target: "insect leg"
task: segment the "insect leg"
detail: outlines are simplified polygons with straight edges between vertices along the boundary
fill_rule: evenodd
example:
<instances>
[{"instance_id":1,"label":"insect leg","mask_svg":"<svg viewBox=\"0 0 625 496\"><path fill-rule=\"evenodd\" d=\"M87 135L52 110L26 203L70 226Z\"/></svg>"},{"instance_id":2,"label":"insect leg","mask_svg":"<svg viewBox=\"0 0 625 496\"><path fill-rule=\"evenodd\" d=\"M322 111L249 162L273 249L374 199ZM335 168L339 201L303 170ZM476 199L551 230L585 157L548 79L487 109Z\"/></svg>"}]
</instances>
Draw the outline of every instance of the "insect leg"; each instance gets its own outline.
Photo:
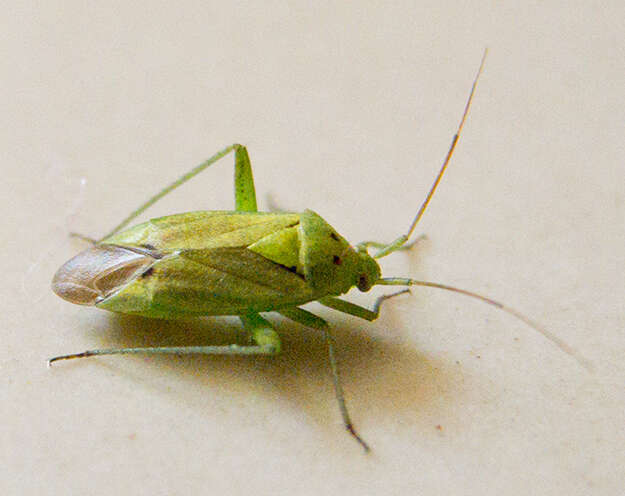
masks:
<instances>
[{"instance_id":1,"label":"insect leg","mask_svg":"<svg viewBox=\"0 0 625 496\"><path fill-rule=\"evenodd\" d=\"M238 211L257 212L257 204L251 164L248 153L245 147L240 145L235 145L235 177L234 181L235 191L235 209Z\"/></svg>"},{"instance_id":2,"label":"insect leg","mask_svg":"<svg viewBox=\"0 0 625 496\"><path fill-rule=\"evenodd\" d=\"M364 241L356 245L356 250L362 252L368 252L369 248L374 248L380 250L387 247L389 243L380 242L372 241ZM416 247L419 243L428 239L426 234L422 234L412 241L412 242L404 244L397 249L397 251L411 250Z\"/></svg>"},{"instance_id":3,"label":"insect leg","mask_svg":"<svg viewBox=\"0 0 625 496\"><path fill-rule=\"evenodd\" d=\"M278 354L281 350L281 342L278 333L276 332L268 321L255 312L244 317L240 317L245 329L249 332L256 346L267 350L274 354Z\"/></svg>"},{"instance_id":4,"label":"insect leg","mask_svg":"<svg viewBox=\"0 0 625 496\"><path fill-rule=\"evenodd\" d=\"M279 353L281 347L279 336L273 329L270 323L257 314L251 314L241 318L244 327L250 333L255 344L250 346L241 346L236 344L221 346L195 346L173 347L153 347L100 349L90 350L80 353L58 356L48 360L48 365L56 361L102 355L129 354L208 354L231 355L273 355Z\"/></svg>"},{"instance_id":5,"label":"insect leg","mask_svg":"<svg viewBox=\"0 0 625 496\"><path fill-rule=\"evenodd\" d=\"M334 297L325 297L318 300L319 303L327 307L365 320L372 321L376 320L379 316L381 304L386 300L406 293L410 293L410 290L405 289L398 292L378 297L375 301L373 311L359 305Z\"/></svg>"},{"instance_id":6,"label":"insect leg","mask_svg":"<svg viewBox=\"0 0 625 496\"><path fill-rule=\"evenodd\" d=\"M235 183L237 187L235 190L235 198L237 206L237 210L256 211L256 203L251 169L249 157L244 146L237 144L233 144L223 149L176 180L164 188L141 205L129 215L110 232L103 237L98 242L116 233L125 227L134 219L159 200L178 187L191 179L217 161L229 153L235 151ZM238 184L246 185L239 196Z\"/></svg>"},{"instance_id":7,"label":"insect leg","mask_svg":"<svg viewBox=\"0 0 625 496\"><path fill-rule=\"evenodd\" d=\"M334 349L334 340L329 331L329 326L326 321L307 311L296 307L282 310L277 312L288 318L303 325L322 331L327 343L329 360L331 368L336 397L342 417L345 428L367 452L370 451L368 444L360 437L354 427L348 412L345 402L343 389L341 383L339 371Z\"/></svg>"},{"instance_id":8,"label":"insect leg","mask_svg":"<svg viewBox=\"0 0 625 496\"><path fill-rule=\"evenodd\" d=\"M93 245L97 244L96 240L90 237L74 232L69 232L69 237L78 239L85 242L90 244Z\"/></svg>"},{"instance_id":9,"label":"insect leg","mask_svg":"<svg viewBox=\"0 0 625 496\"><path fill-rule=\"evenodd\" d=\"M271 345L255 346L242 346L234 344L222 346L195 346L173 347L148 347L134 348L102 349L88 350L80 353L57 356L48 360L48 366L56 361L95 356L100 355L131 354L174 354L178 355L187 354L208 354L231 355L271 355L275 354L275 347Z\"/></svg>"}]
</instances>

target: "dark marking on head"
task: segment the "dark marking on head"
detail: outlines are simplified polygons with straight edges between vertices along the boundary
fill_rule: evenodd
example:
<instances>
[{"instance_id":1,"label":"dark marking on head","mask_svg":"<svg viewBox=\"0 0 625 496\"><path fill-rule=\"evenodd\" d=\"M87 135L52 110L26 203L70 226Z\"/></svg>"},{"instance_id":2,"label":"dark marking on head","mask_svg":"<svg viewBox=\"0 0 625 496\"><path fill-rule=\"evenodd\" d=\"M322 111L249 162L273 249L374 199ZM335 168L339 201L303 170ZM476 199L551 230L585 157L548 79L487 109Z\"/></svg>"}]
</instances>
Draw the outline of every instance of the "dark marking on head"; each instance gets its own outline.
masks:
<instances>
[{"instance_id":1,"label":"dark marking on head","mask_svg":"<svg viewBox=\"0 0 625 496\"><path fill-rule=\"evenodd\" d=\"M338 256L334 255L333 258L333 263L336 265L341 265L342 263L342 259Z\"/></svg>"},{"instance_id":2,"label":"dark marking on head","mask_svg":"<svg viewBox=\"0 0 625 496\"><path fill-rule=\"evenodd\" d=\"M331 232L330 236L333 240L338 241L339 241L339 237L338 236L335 232Z\"/></svg>"},{"instance_id":3,"label":"dark marking on head","mask_svg":"<svg viewBox=\"0 0 625 496\"><path fill-rule=\"evenodd\" d=\"M147 243L139 245L143 248L144 248L148 250L156 250L156 247L151 244Z\"/></svg>"},{"instance_id":4,"label":"dark marking on head","mask_svg":"<svg viewBox=\"0 0 625 496\"><path fill-rule=\"evenodd\" d=\"M369 289L369 284L367 275L363 273L363 274L360 275L357 286L361 291L365 291Z\"/></svg>"},{"instance_id":5,"label":"dark marking on head","mask_svg":"<svg viewBox=\"0 0 625 496\"><path fill-rule=\"evenodd\" d=\"M290 267L286 267L288 271L295 273L297 269L296 266L292 266Z\"/></svg>"},{"instance_id":6,"label":"dark marking on head","mask_svg":"<svg viewBox=\"0 0 625 496\"><path fill-rule=\"evenodd\" d=\"M152 266L150 266L147 270L142 273L140 277L142 278L146 278L152 275L154 271L154 267Z\"/></svg>"}]
</instances>

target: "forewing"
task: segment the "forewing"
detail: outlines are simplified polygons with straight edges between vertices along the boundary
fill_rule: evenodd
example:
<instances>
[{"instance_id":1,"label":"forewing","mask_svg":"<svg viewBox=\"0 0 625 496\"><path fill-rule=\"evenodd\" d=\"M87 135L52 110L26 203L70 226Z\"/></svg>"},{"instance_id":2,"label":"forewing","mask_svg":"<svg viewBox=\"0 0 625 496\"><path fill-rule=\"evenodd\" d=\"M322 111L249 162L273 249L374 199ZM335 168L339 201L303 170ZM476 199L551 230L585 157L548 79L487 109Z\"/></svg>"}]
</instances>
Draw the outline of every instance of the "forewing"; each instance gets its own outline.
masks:
<instances>
[{"instance_id":1,"label":"forewing","mask_svg":"<svg viewBox=\"0 0 625 496\"><path fill-rule=\"evenodd\" d=\"M302 277L286 268L244 248L217 248L201 250L185 250L157 261L146 274L129 284L127 288L98 305L109 310L126 313L137 313L151 317L173 318L183 316L212 315L241 315L250 311L263 312L305 303L314 299L313 291Z\"/></svg>"},{"instance_id":2,"label":"forewing","mask_svg":"<svg viewBox=\"0 0 625 496\"><path fill-rule=\"evenodd\" d=\"M198 211L156 218L105 239L100 243L141 248L165 254L180 250L202 250L211 248L232 247L242 248L250 245L262 238L281 229L297 225L299 221L299 214L222 211Z\"/></svg>"}]
</instances>

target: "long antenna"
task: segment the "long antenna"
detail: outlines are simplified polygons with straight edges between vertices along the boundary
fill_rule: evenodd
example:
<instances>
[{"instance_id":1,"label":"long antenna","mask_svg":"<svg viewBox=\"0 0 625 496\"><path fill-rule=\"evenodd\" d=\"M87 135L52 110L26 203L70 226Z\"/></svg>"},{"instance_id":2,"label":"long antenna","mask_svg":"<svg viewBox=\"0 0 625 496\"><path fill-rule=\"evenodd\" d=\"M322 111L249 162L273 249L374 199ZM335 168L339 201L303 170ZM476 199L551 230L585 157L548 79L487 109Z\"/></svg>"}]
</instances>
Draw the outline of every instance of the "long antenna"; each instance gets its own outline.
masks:
<instances>
[{"instance_id":1,"label":"long antenna","mask_svg":"<svg viewBox=\"0 0 625 496\"><path fill-rule=\"evenodd\" d=\"M410 226L408 231L404 236L407 241L412 234L424 213L440 182L453 154L466 120L475 92L479 78L483 70L486 58L488 53L487 47L484 51L478 71L472 85L471 91L468 99L459 125L457 131L453 137L451 144L441 168L428 194L417 213ZM375 258L379 258L389 253L377 253Z\"/></svg>"},{"instance_id":2,"label":"long antenna","mask_svg":"<svg viewBox=\"0 0 625 496\"><path fill-rule=\"evenodd\" d=\"M462 294L480 300L505 312L523 322L554 344L565 353L572 357L585 368L590 371L594 370L592 363L564 341L523 314L515 309L490 298L474 292L443 284L433 282L416 280L407 278L380 278L375 285L390 285L417 286L432 287Z\"/></svg>"}]
</instances>

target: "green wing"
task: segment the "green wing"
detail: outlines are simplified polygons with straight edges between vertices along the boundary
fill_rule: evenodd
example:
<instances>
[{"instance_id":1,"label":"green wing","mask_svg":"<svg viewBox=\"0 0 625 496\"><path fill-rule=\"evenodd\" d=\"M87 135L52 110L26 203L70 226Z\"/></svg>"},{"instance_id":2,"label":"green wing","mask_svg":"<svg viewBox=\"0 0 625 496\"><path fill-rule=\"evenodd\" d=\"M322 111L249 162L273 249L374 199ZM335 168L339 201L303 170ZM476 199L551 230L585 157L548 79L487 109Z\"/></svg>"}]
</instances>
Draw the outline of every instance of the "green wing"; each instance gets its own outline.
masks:
<instances>
[{"instance_id":1,"label":"green wing","mask_svg":"<svg viewBox=\"0 0 625 496\"><path fill-rule=\"evenodd\" d=\"M150 259L147 269L121 285L116 291L97 303L98 307L117 312L164 318L206 315L240 315L250 312L264 312L299 305L329 294L339 294L349 290L358 274L358 257L346 241L317 214L307 211L302 214L219 211L199 211L157 218L107 238L98 245L110 245L131 250Z\"/></svg>"},{"instance_id":2,"label":"green wing","mask_svg":"<svg viewBox=\"0 0 625 496\"><path fill-rule=\"evenodd\" d=\"M239 315L251 312L265 312L301 304L315 299L314 291L302 276L289 269L245 248L220 247L212 249L184 250L157 260L150 269L114 294L100 302L97 306L112 311L161 318L174 318L207 315Z\"/></svg>"},{"instance_id":3,"label":"green wing","mask_svg":"<svg viewBox=\"0 0 625 496\"><path fill-rule=\"evenodd\" d=\"M151 250L164 254L180 250L201 250L210 248L233 247L246 247L270 234L285 228L299 224L299 214L217 211L198 211L156 218L104 239L100 243Z\"/></svg>"}]
</instances>

